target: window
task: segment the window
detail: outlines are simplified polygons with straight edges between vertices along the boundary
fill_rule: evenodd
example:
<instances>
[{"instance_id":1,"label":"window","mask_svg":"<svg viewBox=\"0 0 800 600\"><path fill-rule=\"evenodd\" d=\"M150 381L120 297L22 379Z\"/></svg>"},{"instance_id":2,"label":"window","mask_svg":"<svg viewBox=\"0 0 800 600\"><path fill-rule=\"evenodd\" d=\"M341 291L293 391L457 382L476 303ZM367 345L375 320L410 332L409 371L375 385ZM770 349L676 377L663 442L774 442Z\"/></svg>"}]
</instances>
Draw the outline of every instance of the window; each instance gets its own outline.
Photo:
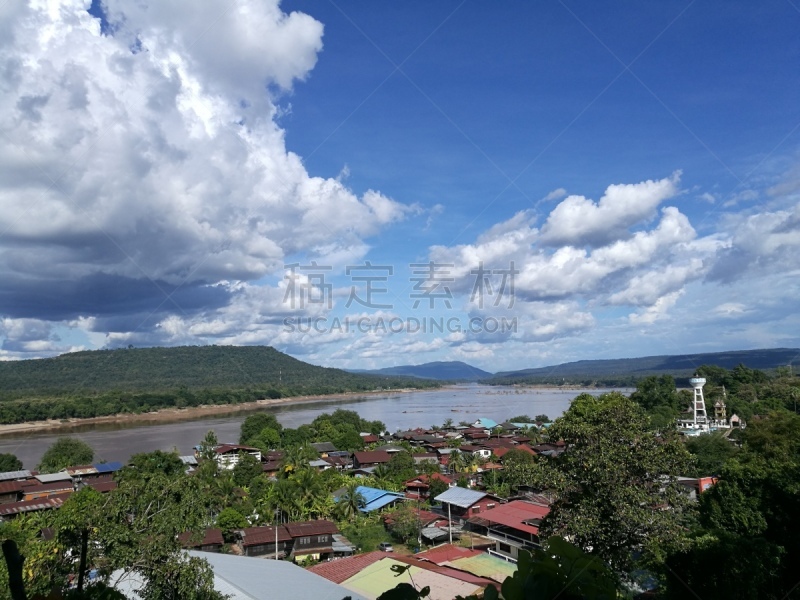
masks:
<instances>
[{"instance_id":1,"label":"window","mask_svg":"<svg viewBox=\"0 0 800 600\"><path fill-rule=\"evenodd\" d=\"M328 536L326 535L319 535L317 539L319 543L324 543L328 541Z\"/></svg>"},{"instance_id":2,"label":"window","mask_svg":"<svg viewBox=\"0 0 800 600\"><path fill-rule=\"evenodd\" d=\"M488 509L494 508L497 505L494 503L489 503L487 506Z\"/></svg>"},{"instance_id":3,"label":"window","mask_svg":"<svg viewBox=\"0 0 800 600\"><path fill-rule=\"evenodd\" d=\"M300 538L299 539L299 543L303 545L307 545L310 544L310 537L302 537Z\"/></svg>"},{"instance_id":4,"label":"window","mask_svg":"<svg viewBox=\"0 0 800 600\"><path fill-rule=\"evenodd\" d=\"M510 545L498 542L498 550L501 552L510 553L511 549Z\"/></svg>"},{"instance_id":5,"label":"window","mask_svg":"<svg viewBox=\"0 0 800 600\"><path fill-rule=\"evenodd\" d=\"M478 506L476 506L472 508L472 512L473 514L477 514L480 513L480 507Z\"/></svg>"}]
</instances>

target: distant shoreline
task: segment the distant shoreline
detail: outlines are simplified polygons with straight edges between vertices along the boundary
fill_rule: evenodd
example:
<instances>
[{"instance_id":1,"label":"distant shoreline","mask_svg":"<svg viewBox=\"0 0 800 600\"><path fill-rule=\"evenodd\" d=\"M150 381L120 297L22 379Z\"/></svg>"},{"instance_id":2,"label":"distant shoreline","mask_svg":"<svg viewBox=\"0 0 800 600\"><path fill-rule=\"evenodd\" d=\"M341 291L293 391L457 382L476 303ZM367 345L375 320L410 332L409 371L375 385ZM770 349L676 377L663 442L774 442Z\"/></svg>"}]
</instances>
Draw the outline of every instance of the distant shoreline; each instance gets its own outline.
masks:
<instances>
[{"instance_id":1,"label":"distant shoreline","mask_svg":"<svg viewBox=\"0 0 800 600\"><path fill-rule=\"evenodd\" d=\"M77 427L95 424L120 423L139 423L152 425L193 420L216 415L225 415L258 410L270 406L310 402L346 400L359 397L399 394L422 391L415 388L404 388L400 389L364 392L350 392L326 395L298 396L274 399L262 399L250 402L235 404L203 405L183 408L167 408L140 414L122 414L85 418L73 418L65 420L32 421L21 423L0 425L0 437L28 433L52 433L67 432ZM435 390L448 389L444 386Z\"/></svg>"},{"instance_id":2,"label":"distant shoreline","mask_svg":"<svg viewBox=\"0 0 800 600\"><path fill-rule=\"evenodd\" d=\"M154 425L196 420L214 416L222 416L255 411L267 407L315 402L338 401L381 395L397 395L414 392L439 391L458 388L454 385L445 385L438 388L423 389L411 388L364 392L350 392L326 395L296 396L274 399L262 399L250 402L235 404L203 405L183 408L166 408L151 412L135 414L127 413L86 418L73 418L65 420L32 421L21 423L0 425L0 438L29 433L67 433L76 428L88 425L115 424L131 424ZM557 386L541 384L523 384L496 386L477 384L486 389L485 395L505 395L519 393L526 389L559 390L567 393L591 388L572 385ZM500 387L509 389L498 391Z\"/></svg>"}]
</instances>

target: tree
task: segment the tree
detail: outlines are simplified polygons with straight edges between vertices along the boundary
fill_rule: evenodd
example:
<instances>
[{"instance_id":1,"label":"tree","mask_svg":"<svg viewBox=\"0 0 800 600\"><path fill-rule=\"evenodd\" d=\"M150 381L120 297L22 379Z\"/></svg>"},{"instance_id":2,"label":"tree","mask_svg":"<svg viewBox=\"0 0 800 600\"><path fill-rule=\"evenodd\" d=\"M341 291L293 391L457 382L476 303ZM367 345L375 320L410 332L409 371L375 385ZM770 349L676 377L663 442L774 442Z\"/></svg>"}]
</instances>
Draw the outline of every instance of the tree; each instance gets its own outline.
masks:
<instances>
[{"instance_id":1,"label":"tree","mask_svg":"<svg viewBox=\"0 0 800 600\"><path fill-rule=\"evenodd\" d=\"M216 462L216 455L215 450L219 444L217 436L213 430L209 430L199 445L199 455L202 460Z\"/></svg>"},{"instance_id":2,"label":"tree","mask_svg":"<svg viewBox=\"0 0 800 600\"><path fill-rule=\"evenodd\" d=\"M7 472L21 470L23 467L23 463L14 454L8 453L0 453L0 472Z\"/></svg>"},{"instance_id":3,"label":"tree","mask_svg":"<svg viewBox=\"0 0 800 600\"><path fill-rule=\"evenodd\" d=\"M169 477L177 476L186 472L186 466L181 460L177 452L166 452L159 450L147 453L141 453L133 455L129 461L128 465L123 471L123 476L138 475L161 473Z\"/></svg>"},{"instance_id":4,"label":"tree","mask_svg":"<svg viewBox=\"0 0 800 600\"><path fill-rule=\"evenodd\" d=\"M232 470L233 481L237 486L242 487L249 486L252 480L263 473L263 469L261 464L252 454L241 452L239 454L237 463Z\"/></svg>"},{"instance_id":5,"label":"tree","mask_svg":"<svg viewBox=\"0 0 800 600\"><path fill-rule=\"evenodd\" d=\"M344 493L339 497L338 504L341 508L341 513L345 519L350 519L354 520L366 503L364 496L359 492L360 483L354 479L345 485Z\"/></svg>"},{"instance_id":6,"label":"tree","mask_svg":"<svg viewBox=\"0 0 800 600\"><path fill-rule=\"evenodd\" d=\"M391 522L390 529L393 535L397 537L402 543L407 543L411 540L416 540L420 534L421 526L419 514L417 510L409 503L402 503L400 507L390 513Z\"/></svg>"},{"instance_id":7,"label":"tree","mask_svg":"<svg viewBox=\"0 0 800 600\"><path fill-rule=\"evenodd\" d=\"M250 525L244 515L233 508L227 507L222 510L217 517L216 522L217 527L222 531L224 540L228 542L233 541L233 531L243 529Z\"/></svg>"},{"instance_id":8,"label":"tree","mask_svg":"<svg viewBox=\"0 0 800 600\"><path fill-rule=\"evenodd\" d=\"M63 437L57 440L45 453L38 468L40 472L47 473L52 473L60 471L69 466L74 466L90 464L94 458L94 450L86 443L76 438Z\"/></svg>"},{"instance_id":9,"label":"tree","mask_svg":"<svg viewBox=\"0 0 800 600\"><path fill-rule=\"evenodd\" d=\"M397 482L405 481L410 478L414 477L416 473L415 462L412 454L406 451L401 451L394 454L390 459L387 465L388 476Z\"/></svg>"},{"instance_id":10,"label":"tree","mask_svg":"<svg viewBox=\"0 0 800 600\"><path fill-rule=\"evenodd\" d=\"M691 437L686 444L687 450L694 456L696 466L694 470L697 476L719 475L726 461L736 455L738 450L734 445L719 433L711 433Z\"/></svg>"},{"instance_id":11,"label":"tree","mask_svg":"<svg viewBox=\"0 0 800 600\"><path fill-rule=\"evenodd\" d=\"M438 478L429 478L428 481L429 488L428 489L428 497L433 501L437 496L446 491L450 488L447 483L442 480Z\"/></svg>"},{"instance_id":12,"label":"tree","mask_svg":"<svg viewBox=\"0 0 800 600\"><path fill-rule=\"evenodd\" d=\"M649 411L659 406L667 406L676 410L680 410L679 400L675 382L672 376L668 375L657 376L653 375L644 378L638 383L636 391L631 394L631 398L643 408L647 411Z\"/></svg>"},{"instance_id":13,"label":"tree","mask_svg":"<svg viewBox=\"0 0 800 600\"><path fill-rule=\"evenodd\" d=\"M242 444L250 444L265 428L269 428L279 433L281 432L282 426L274 415L264 412L260 412L248 416L241 425L239 443Z\"/></svg>"},{"instance_id":14,"label":"tree","mask_svg":"<svg viewBox=\"0 0 800 600\"><path fill-rule=\"evenodd\" d=\"M675 478L689 469L690 457L676 435L659 437L649 431L647 415L630 399L615 392L596 397L585 393L574 399L569 409L551 428L551 436L566 441L567 449L557 460L546 462L545 477L557 491L558 497L541 527L546 536L555 534L566 537L607 561L616 569L627 571L632 567L634 553L650 551L653 546L666 546L674 542L680 534L682 513L688 503Z\"/></svg>"}]
</instances>

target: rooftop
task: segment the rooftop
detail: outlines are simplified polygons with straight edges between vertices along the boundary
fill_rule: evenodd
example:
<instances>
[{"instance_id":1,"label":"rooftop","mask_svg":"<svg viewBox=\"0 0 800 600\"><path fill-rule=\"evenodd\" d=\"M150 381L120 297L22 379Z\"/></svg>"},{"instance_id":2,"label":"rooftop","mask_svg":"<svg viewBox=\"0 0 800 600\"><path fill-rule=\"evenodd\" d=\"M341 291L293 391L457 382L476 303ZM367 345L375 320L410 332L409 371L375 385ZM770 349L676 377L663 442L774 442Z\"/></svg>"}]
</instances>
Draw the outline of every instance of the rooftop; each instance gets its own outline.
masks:
<instances>
[{"instance_id":1,"label":"rooftop","mask_svg":"<svg viewBox=\"0 0 800 600\"><path fill-rule=\"evenodd\" d=\"M442 502L463 508L467 508L488 495L487 493L460 487L452 487L435 497L436 501Z\"/></svg>"}]
</instances>

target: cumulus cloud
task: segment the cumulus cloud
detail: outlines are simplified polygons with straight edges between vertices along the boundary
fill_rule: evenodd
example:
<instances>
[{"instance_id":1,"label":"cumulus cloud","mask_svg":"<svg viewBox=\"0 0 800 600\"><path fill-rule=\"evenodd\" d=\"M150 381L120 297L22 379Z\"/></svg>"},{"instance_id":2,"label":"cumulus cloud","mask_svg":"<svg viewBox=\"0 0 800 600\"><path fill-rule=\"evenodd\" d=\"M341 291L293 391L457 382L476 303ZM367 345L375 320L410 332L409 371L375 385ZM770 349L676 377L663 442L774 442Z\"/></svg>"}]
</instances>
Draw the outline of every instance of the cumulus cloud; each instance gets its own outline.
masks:
<instances>
[{"instance_id":1,"label":"cumulus cloud","mask_svg":"<svg viewBox=\"0 0 800 600\"><path fill-rule=\"evenodd\" d=\"M584 196L574 195L568 197L551 212L542 228L541 242L551 245L569 244L578 245L601 245L624 236L629 228L653 217L658 206L664 201L675 196L679 190L680 172L676 172L671 177L656 181L650 180L635 184L621 184L609 186L597 204Z\"/></svg>"},{"instance_id":2,"label":"cumulus cloud","mask_svg":"<svg viewBox=\"0 0 800 600\"><path fill-rule=\"evenodd\" d=\"M0 205L0 300L7 316L59 320L107 314L141 314L161 323L168 313L184 319L231 302L231 291L217 282L254 280L280 270L287 254L316 253L351 260L367 252L365 239L418 210L371 190L359 198L339 180L314 177L305 170L299 157L286 150L283 130L275 123L277 94L308 76L322 47L323 25L304 13L282 13L277 0L254 0L205 6L187 1L148 4L110 0L104 4L108 25L88 13L85 0L64 0L54 3L7 3L0 38Z\"/></svg>"}]
</instances>

